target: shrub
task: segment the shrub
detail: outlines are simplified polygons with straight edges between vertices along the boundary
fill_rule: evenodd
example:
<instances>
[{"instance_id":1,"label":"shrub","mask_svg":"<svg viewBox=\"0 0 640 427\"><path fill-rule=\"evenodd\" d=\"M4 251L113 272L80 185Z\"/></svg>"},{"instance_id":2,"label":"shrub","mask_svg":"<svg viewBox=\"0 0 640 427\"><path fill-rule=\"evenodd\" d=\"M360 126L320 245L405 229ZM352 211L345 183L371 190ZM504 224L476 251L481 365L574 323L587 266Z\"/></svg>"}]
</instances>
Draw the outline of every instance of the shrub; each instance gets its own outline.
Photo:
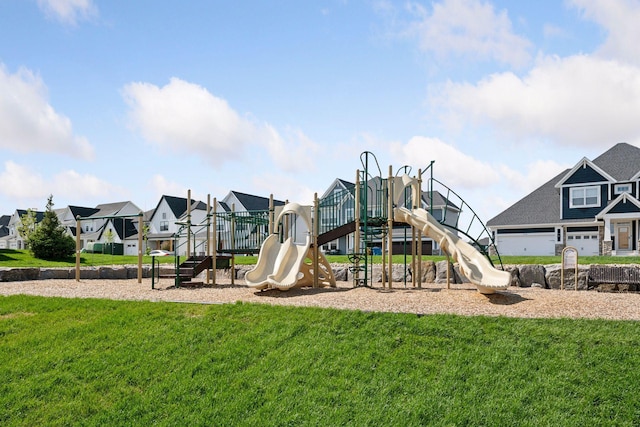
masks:
<instances>
[{"instance_id":1,"label":"shrub","mask_svg":"<svg viewBox=\"0 0 640 427\"><path fill-rule=\"evenodd\" d=\"M64 227L60 224L59 220L52 208L53 207L52 196L49 196L45 213L43 219L35 230L31 234L29 238L29 246L32 253L35 258L50 260L59 260L67 258L73 255L75 251L75 243L72 237L66 234Z\"/></svg>"}]
</instances>

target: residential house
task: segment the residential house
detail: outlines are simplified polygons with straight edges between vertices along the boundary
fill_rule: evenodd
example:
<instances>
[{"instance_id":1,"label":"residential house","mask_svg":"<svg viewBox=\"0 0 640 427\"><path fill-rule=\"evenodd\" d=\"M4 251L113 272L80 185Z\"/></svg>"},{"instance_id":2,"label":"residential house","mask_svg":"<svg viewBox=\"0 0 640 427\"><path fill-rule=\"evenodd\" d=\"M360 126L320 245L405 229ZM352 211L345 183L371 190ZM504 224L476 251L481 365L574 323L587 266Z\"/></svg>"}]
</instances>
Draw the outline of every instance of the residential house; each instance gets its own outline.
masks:
<instances>
[{"instance_id":1,"label":"residential house","mask_svg":"<svg viewBox=\"0 0 640 427\"><path fill-rule=\"evenodd\" d=\"M252 195L236 191L230 191L221 201L222 206L228 214L219 216L218 229L218 237L219 247L223 249L231 249L238 252L246 251L248 253L252 253L259 249L261 243L268 235L268 213L270 205L270 198ZM274 209L285 205L285 202L273 199ZM233 236L230 230L234 231Z\"/></svg>"},{"instance_id":2,"label":"residential house","mask_svg":"<svg viewBox=\"0 0 640 427\"><path fill-rule=\"evenodd\" d=\"M176 251L178 255L182 255L186 254L187 250L186 246L182 245L178 248L174 248L175 235L181 232L183 228L182 224L186 224L189 219L187 217L189 210L191 213L190 223L194 225L201 224L206 217L206 211L207 205L203 202L175 196L163 195L157 205L150 217L148 225L149 229L147 237L149 250L160 249Z\"/></svg>"},{"instance_id":3,"label":"residential house","mask_svg":"<svg viewBox=\"0 0 640 427\"><path fill-rule=\"evenodd\" d=\"M2 215L0 218L0 249L6 249L8 246L9 226L9 222L12 216L8 215Z\"/></svg>"},{"instance_id":4,"label":"residential house","mask_svg":"<svg viewBox=\"0 0 640 427\"><path fill-rule=\"evenodd\" d=\"M95 208L76 206L70 205L64 208L54 210L58 218L60 223L65 229L67 233L75 240L77 231L77 217L86 218L98 213L99 209ZM88 221L86 220L80 222L80 235L81 237L80 248L85 248L87 243L93 240L87 240L92 236L96 236L90 228L94 225L92 220Z\"/></svg>"},{"instance_id":5,"label":"residential house","mask_svg":"<svg viewBox=\"0 0 640 427\"><path fill-rule=\"evenodd\" d=\"M355 184L337 178L328 188L320 199L320 233L326 233L354 220L355 204ZM454 227L457 223L461 211L459 207L446 198L438 191L423 192L420 207L430 211L435 218L444 224ZM367 182L367 216L372 219L374 223L382 218L386 221L387 211L384 186L381 177L374 177ZM323 245L322 250L330 253L334 252L347 254L354 252L354 235L351 231ZM411 237L411 232L407 235L408 226L396 224L393 229L392 239L393 243L392 253L403 253L410 250L405 244ZM439 253L438 243L426 236L422 236L422 254ZM374 247L381 247L383 236L376 232L380 227L375 225L371 228L374 232L370 238L370 245ZM405 201L401 200L399 205L404 207ZM361 199L365 198L361 194Z\"/></svg>"},{"instance_id":6,"label":"residential house","mask_svg":"<svg viewBox=\"0 0 640 427\"><path fill-rule=\"evenodd\" d=\"M580 255L627 255L638 254L640 226L640 148L626 143L618 143L593 160L584 157L572 168L562 172L490 220L487 224L494 235L498 252L502 255L559 255L565 246L575 247Z\"/></svg>"},{"instance_id":7,"label":"residential house","mask_svg":"<svg viewBox=\"0 0 640 427\"><path fill-rule=\"evenodd\" d=\"M22 217L27 214L27 210L17 209L11 216L6 227L8 228L8 235L3 238L4 246L5 249L26 249L27 247L25 240L20 234L19 230L22 224ZM36 216L36 223L41 222L44 217L44 211L34 211Z\"/></svg>"},{"instance_id":8,"label":"residential house","mask_svg":"<svg viewBox=\"0 0 640 427\"><path fill-rule=\"evenodd\" d=\"M106 222L98 234L97 241L105 243L112 243L111 247L114 254L125 255L138 255L139 227L139 220L136 218L123 217L119 218L108 218Z\"/></svg>"}]
</instances>

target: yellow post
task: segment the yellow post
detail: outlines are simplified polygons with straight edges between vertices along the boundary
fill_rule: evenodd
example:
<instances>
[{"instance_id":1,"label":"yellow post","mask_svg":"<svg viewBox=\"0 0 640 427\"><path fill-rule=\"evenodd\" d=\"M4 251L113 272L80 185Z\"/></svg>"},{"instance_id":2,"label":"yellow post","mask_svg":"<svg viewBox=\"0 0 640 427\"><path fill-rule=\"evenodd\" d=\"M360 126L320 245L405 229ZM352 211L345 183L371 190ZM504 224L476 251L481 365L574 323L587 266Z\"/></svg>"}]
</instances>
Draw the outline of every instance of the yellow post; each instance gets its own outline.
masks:
<instances>
[{"instance_id":1,"label":"yellow post","mask_svg":"<svg viewBox=\"0 0 640 427\"><path fill-rule=\"evenodd\" d=\"M189 188L187 198L187 230L186 253L186 258L189 259L191 255L190 245L191 239L191 191Z\"/></svg>"},{"instance_id":2,"label":"yellow post","mask_svg":"<svg viewBox=\"0 0 640 427\"><path fill-rule=\"evenodd\" d=\"M411 259L412 283L412 287L416 288L416 273L417 275L416 266L416 228L412 224L411 229Z\"/></svg>"},{"instance_id":3,"label":"yellow post","mask_svg":"<svg viewBox=\"0 0 640 427\"><path fill-rule=\"evenodd\" d=\"M314 250L313 251L313 269L314 273L313 282L313 287L315 288L319 287L318 279L319 263L319 250L318 243L319 225L318 221L319 211L319 205L318 194L314 192L314 212L312 218L312 237Z\"/></svg>"},{"instance_id":4,"label":"yellow post","mask_svg":"<svg viewBox=\"0 0 640 427\"><path fill-rule=\"evenodd\" d=\"M416 273L417 271L418 288L422 288L422 251L423 247L422 240L422 230L418 228L418 235L417 233L418 243L417 255L418 261L417 268ZM423 171L419 170L418 175L418 190L419 200L413 203L419 208L423 207L422 206L422 172Z\"/></svg>"},{"instance_id":5,"label":"yellow post","mask_svg":"<svg viewBox=\"0 0 640 427\"><path fill-rule=\"evenodd\" d=\"M143 213L139 211L138 218L138 262L137 275L138 283L142 283L142 258L143 248L142 250L144 226L143 221Z\"/></svg>"},{"instance_id":6,"label":"yellow post","mask_svg":"<svg viewBox=\"0 0 640 427\"><path fill-rule=\"evenodd\" d=\"M76 218L76 256L75 277L76 281L80 281L80 250L81 250L80 246L81 246L80 240L81 226L80 217L79 214Z\"/></svg>"},{"instance_id":7,"label":"yellow post","mask_svg":"<svg viewBox=\"0 0 640 427\"><path fill-rule=\"evenodd\" d=\"M216 285L217 267L217 200L215 197L213 200L213 225L212 252L213 276L212 284L215 286Z\"/></svg>"},{"instance_id":8,"label":"yellow post","mask_svg":"<svg viewBox=\"0 0 640 427\"><path fill-rule=\"evenodd\" d=\"M207 217L206 226L206 255L208 260L211 254L211 249L210 245L211 243L210 238L211 240L210 219L211 208L210 199L210 193L207 196L207 204L206 219ZM211 266L207 269L206 276L206 282L208 286L210 282L211 270ZM213 267L215 268L215 264Z\"/></svg>"},{"instance_id":9,"label":"yellow post","mask_svg":"<svg viewBox=\"0 0 640 427\"><path fill-rule=\"evenodd\" d=\"M393 254L392 250L393 242L393 200L394 196L393 189L393 170L390 164L389 169L388 201L387 199L388 205L388 260L389 282L389 289L393 288L392 287L392 279L393 263L392 258Z\"/></svg>"},{"instance_id":10,"label":"yellow post","mask_svg":"<svg viewBox=\"0 0 640 427\"><path fill-rule=\"evenodd\" d=\"M450 257L449 253L445 251L446 257L447 257L446 272L447 289L450 289Z\"/></svg>"}]
</instances>

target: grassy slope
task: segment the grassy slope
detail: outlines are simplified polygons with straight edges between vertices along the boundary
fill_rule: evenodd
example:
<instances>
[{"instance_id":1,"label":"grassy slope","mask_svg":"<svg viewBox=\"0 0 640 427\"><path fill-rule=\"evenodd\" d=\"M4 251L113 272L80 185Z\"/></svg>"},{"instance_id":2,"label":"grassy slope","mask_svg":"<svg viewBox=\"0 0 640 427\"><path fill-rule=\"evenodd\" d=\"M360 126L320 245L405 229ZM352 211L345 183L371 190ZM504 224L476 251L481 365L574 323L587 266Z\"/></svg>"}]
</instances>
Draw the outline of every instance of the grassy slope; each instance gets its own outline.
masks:
<instances>
[{"instance_id":1,"label":"grassy slope","mask_svg":"<svg viewBox=\"0 0 640 427\"><path fill-rule=\"evenodd\" d=\"M333 425L640 425L640 409L636 400L640 392L640 323L632 322L581 320L550 320L367 313L351 311L241 304L215 306L12 296L0 298L0 394L0 424L5 425Z\"/></svg>"}]
</instances>

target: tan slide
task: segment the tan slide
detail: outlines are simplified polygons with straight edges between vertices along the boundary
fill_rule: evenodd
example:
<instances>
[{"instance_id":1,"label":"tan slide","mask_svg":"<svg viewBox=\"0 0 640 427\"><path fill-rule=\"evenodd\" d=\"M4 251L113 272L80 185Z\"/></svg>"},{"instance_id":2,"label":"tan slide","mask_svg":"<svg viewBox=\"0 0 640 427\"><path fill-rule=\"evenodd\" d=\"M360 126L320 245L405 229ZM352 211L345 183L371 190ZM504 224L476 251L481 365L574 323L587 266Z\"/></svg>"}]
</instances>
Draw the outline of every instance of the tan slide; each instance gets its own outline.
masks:
<instances>
[{"instance_id":1,"label":"tan slide","mask_svg":"<svg viewBox=\"0 0 640 427\"><path fill-rule=\"evenodd\" d=\"M510 273L496 269L486 257L470 244L461 239L440 223L423 208L411 210L401 207L394 209L394 220L406 223L419 228L423 233L439 243L441 249L450 254L459 265L462 274L472 282L481 294L491 294L498 290L507 289L510 283Z\"/></svg>"}]
</instances>

